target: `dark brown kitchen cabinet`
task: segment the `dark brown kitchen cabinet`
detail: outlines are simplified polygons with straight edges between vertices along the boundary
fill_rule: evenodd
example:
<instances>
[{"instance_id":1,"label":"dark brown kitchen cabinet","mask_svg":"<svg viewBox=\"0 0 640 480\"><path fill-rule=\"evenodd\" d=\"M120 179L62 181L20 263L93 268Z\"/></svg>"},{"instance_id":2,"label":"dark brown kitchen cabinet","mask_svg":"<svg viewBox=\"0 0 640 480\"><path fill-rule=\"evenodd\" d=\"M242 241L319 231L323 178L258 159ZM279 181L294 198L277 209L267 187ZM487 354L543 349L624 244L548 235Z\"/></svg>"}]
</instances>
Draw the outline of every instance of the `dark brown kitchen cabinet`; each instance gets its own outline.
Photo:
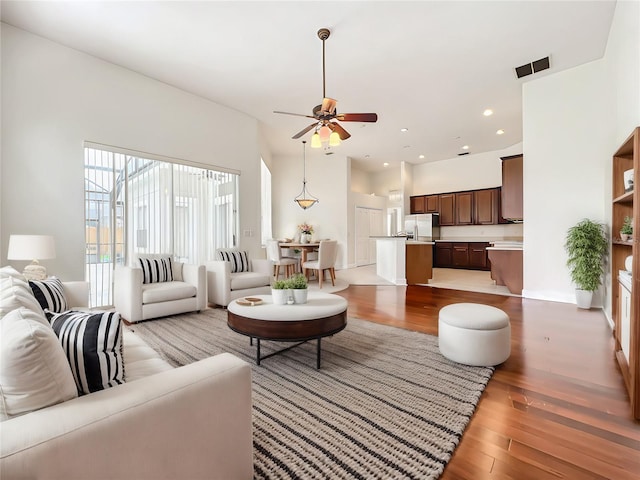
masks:
<instances>
[{"instance_id":1,"label":"dark brown kitchen cabinet","mask_svg":"<svg viewBox=\"0 0 640 480\"><path fill-rule=\"evenodd\" d=\"M456 194L452 193L439 195L440 211L440 215L439 222L440 226L449 226L456 225Z\"/></svg>"},{"instance_id":2,"label":"dark brown kitchen cabinet","mask_svg":"<svg viewBox=\"0 0 640 480\"><path fill-rule=\"evenodd\" d=\"M499 189L495 188L474 191L474 224L479 225L489 225L499 223L499 213L498 209L499 199Z\"/></svg>"},{"instance_id":3,"label":"dark brown kitchen cabinet","mask_svg":"<svg viewBox=\"0 0 640 480\"><path fill-rule=\"evenodd\" d=\"M489 262L486 248L490 245L488 242L441 242L437 241L435 245L434 262L434 267L445 268L453 268L483 270L490 271L490 262Z\"/></svg>"},{"instance_id":4,"label":"dark brown kitchen cabinet","mask_svg":"<svg viewBox=\"0 0 640 480\"><path fill-rule=\"evenodd\" d=\"M425 196L421 195L422 196L410 196L410 213L413 214L421 213L425 213Z\"/></svg>"},{"instance_id":5,"label":"dark brown kitchen cabinet","mask_svg":"<svg viewBox=\"0 0 640 480\"><path fill-rule=\"evenodd\" d=\"M469 244L469 268L489 270L490 269L487 252L486 248L490 246L490 244L485 242L474 242Z\"/></svg>"},{"instance_id":6,"label":"dark brown kitchen cabinet","mask_svg":"<svg viewBox=\"0 0 640 480\"><path fill-rule=\"evenodd\" d=\"M469 266L469 244L465 242L457 242L453 243L452 256L452 266L454 267L465 268Z\"/></svg>"},{"instance_id":7,"label":"dark brown kitchen cabinet","mask_svg":"<svg viewBox=\"0 0 640 480\"><path fill-rule=\"evenodd\" d=\"M424 195L424 201L425 213L439 213L440 204L439 199L439 195Z\"/></svg>"},{"instance_id":8,"label":"dark brown kitchen cabinet","mask_svg":"<svg viewBox=\"0 0 640 480\"><path fill-rule=\"evenodd\" d=\"M474 191L469 191L467 192L460 192L455 194L456 212L456 225L471 225L474 223L473 212L473 207Z\"/></svg>"},{"instance_id":9,"label":"dark brown kitchen cabinet","mask_svg":"<svg viewBox=\"0 0 640 480\"><path fill-rule=\"evenodd\" d=\"M435 255L434 266L444 268L452 266L452 243L448 242L436 242L435 247Z\"/></svg>"},{"instance_id":10,"label":"dark brown kitchen cabinet","mask_svg":"<svg viewBox=\"0 0 640 480\"><path fill-rule=\"evenodd\" d=\"M511 220L523 220L523 154L506 157L502 157L502 217Z\"/></svg>"}]
</instances>

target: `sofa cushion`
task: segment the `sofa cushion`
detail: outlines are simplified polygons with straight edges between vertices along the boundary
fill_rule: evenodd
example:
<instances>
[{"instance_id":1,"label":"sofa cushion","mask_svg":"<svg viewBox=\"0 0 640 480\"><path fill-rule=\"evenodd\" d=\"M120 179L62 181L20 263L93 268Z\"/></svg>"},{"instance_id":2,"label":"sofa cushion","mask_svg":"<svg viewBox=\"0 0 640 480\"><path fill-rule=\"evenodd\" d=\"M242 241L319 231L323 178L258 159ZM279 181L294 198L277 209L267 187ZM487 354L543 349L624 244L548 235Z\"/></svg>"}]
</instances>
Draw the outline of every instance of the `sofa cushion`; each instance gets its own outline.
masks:
<instances>
[{"instance_id":1,"label":"sofa cushion","mask_svg":"<svg viewBox=\"0 0 640 480\"><path fill-rule=\"evenodd\" d=\"M42 308L51 312L58 313L62 312L68 309L67 302L64 293L64 289L62 283L59 279L54 277L40 281L29 281L29 286L31 287L34 296Z\"/></svg>"},{"instance_id":2,"label":"sofa cushion","mask_svg":"<svg viewBox=\"0 0 640 480\"><path fill-rule=\"evenodd\" d=\"M89 312L69 311L59 314L47 314L54 331L58 337L67 356L78 390L84 394L108 388L124 382L124 367L122 353L122 329L119 312Z\"/></svg>"},{"instance_id":3,"label":"sofa cushion","mask_svg":"<svg viewBox=\"0 0 640 480\"><path fill-rule=\"evenodd\" d=\"M0 276L0 318L13 310L23 307L28 309L40 315L43 315L43 311L39 303L35 298L31 289L25 280L20 280L18 277L8 276ZM44 322L44 317L41 317Z\"/></svg>"},{"instance_id":4,"label":"sofa cushion","mask_svg":"<svg viewBox=\"0 0 640 480\"><path fill-rule=\"evenodd\" d=\"M246 251L241 251L229 249L229 250L220 249L217 253L218 255L218 259L231 263L231 273L242 272L248 272L250 269L248 254Z\"/></svg>"},{"instance_id":5,"label":"sofa cushion","mask_svg":"<svg viewBox=\"0 0 640 480\"><path fill-rule=\"evenodd\" d=\"M150 347L137 335L124 327L123 336L123 356L125 367L125 382L131 382L164 371L174 368L159 356L157 352Z\"/></svg>"},{"instance_id":6,"label":"sofa cushion","mask_svg":"<svg viewBox=\"0 0 640 480\"><path fill-rule=\"evenodd\" d=\"M11 311L2 318L0 325L0 415L3 419L11 416L25 413L62 402L77 397L78 393L71 370L63 349L51 326L46 321L42 313L36 313L26 308L19 308Z\"/></svg>"},{"instance_id":7,"label":"sofa cushion","mask_svg":"<svg viewBox=\"0 0 640 480\"><path fill-rule=\"evenodd\" d=\"M195 297L197 294L197 288L189 283L173 281L171 282L158 283L143 285L142 290L142 304L149 304Z\"/></svg>"},{"instance_id":8,"label":"sofa cushion","mask_svg":"<svg viewBox=\"0 0 640 480\"><path fill-rule=\"evenodd\" d=\"M162 282L169 282L173 281L172 261L170 257L156 258L148 258L140 257L139 260L140 265L143 271L143 283L146 284Z\"/></svg>"},{"instance_id":9,"label":"sofa cushion","mask_svg":"<svg viewBox=\"0 0 640 480\"><path fill-rule=\"evenodd\" d=\"M264 286L270 285L271 277L268 275L256 272L240 272L230 274L231 280L231 290L240 290Z\"/></svg>"}]
</instances>

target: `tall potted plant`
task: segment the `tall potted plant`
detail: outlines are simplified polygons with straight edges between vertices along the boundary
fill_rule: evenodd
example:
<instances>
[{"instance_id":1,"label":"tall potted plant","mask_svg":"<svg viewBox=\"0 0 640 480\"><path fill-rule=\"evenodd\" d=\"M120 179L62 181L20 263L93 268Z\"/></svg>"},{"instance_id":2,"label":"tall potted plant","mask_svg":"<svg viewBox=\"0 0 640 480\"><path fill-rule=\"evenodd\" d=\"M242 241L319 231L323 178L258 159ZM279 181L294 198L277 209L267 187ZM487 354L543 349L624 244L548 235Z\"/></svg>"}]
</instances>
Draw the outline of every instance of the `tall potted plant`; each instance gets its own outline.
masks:
<instances>
[{"instance_id":1,"label":"tall potted plant","mask_svg":"<svg viewBox=\"0 0 640 480\"><path fill-rule=\"evenodd\" d=\"M593 293L601 284L604 271L604 259L607 253L608 245L604 225L592 221L588 219L584 219L568 230L565 245L568 256L567 265L570 271L571 278L576 287L576 303L579 308L590 309Z\"/></svg>"}]
</instances>

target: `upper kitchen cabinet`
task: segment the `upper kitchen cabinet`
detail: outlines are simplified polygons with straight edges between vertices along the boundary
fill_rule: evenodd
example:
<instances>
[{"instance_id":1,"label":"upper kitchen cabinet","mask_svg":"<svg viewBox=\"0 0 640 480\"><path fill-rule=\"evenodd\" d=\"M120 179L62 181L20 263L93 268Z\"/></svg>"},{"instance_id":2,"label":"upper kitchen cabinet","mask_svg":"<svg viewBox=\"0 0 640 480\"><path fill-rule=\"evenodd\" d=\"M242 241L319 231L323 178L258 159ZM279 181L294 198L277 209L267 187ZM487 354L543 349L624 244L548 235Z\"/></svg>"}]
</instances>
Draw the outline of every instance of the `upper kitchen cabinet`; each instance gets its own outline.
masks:
<instances>
[{"instance_id":1,"label":"upper kitchen cabinet","mask_svg":"<svg viewBox=\"0 0 640 480\"><path fill-rule=\"evenodd\" d=\"M502 217L509 220L523 220L523 154L505 157L502 157L502 200L501 198Z\"/></svg>"},{"instance_id":2,"label":"upper kitchen cabinet","mask_svg":"<svg viewBox=\"0 0 640 480\"><path fill-rule=\"evenodd\" d=\"M455 194L456 212L456 225L472 225L474 222L474 191L469 191L467 192L460 192Z\"/></svg>"},{"instance_id":3,"label":"upper kitchen cabinet","mask_svg":"<svg viewBox=\"0 0 640 480\"><path fill-rule=\"evenodd\" d=\"M424 201L425 213L439 213L440 204L439 201L439 195L428 195L424 196Z\"/></svg>"},{"instance_id":4,"label":"upper kitchen cabinet","mask_svg":"<svg viewBox=\"0 0 640 480\"><path fill-rule=\"evenodd\" d=\"M440 211L440 215L439 222L440 226L451 226L456 225L456 193L448 193L439 195Z\"/></svg>"},{"instance_id":5,"label":"upper kitchen cabinet","mask_svg":"<svg viewBox=\"0 0 640 480\"><path fill-rule=\"evenodd\" d=\"M499 188L478 190L474 191L474 224L481 225L490 225L499 223L499 194L500 196Z\"/></svg>"},{"instance_id":6,"label":"upper kitchen cabinet","mask_svg":"<svg viewBox=\"0 0 640 480\"><path fill-rule=\"evenodd\" d=\"M439 213L439 195L435 194L436 195L419 195L410 197L410 214L435 213L435 214Z\"/></svg>"},{"instance_id":7,"label":"upper kitchen cabinet","mask_svg":"<svg viewBox=\"0 0 640 480\"><path fill-rule=\"evenodd\" d=\"M418 196L410 196L410 214L418 214L425 213L425 196L422 195Z\"/></svg>"}]
</instances>

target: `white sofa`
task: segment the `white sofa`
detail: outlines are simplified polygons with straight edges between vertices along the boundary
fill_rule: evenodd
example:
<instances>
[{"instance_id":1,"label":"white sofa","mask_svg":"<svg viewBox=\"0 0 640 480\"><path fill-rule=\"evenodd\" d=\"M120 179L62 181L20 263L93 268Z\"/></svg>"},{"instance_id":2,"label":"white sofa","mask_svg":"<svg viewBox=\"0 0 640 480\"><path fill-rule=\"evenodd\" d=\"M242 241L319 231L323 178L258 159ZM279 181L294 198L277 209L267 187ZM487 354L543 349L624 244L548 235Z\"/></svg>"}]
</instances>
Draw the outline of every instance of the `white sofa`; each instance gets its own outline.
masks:
<instances>
[{"instance_id":1,"label":"white sofa","mask_svg":"<svg viewBox=\"0 0 640 480\"><path fill-rule=\"evenodd\" d=\"M125 330L123 352L126 383L10 418L0 423L0 478L76 479L250 479L253 475L251 385L251 371L248 364L228 352L174 369L134 334ZM65 295L70 304L84 306L88 297L86 282L69 282L64 284ZM3 307L3 317L9 312Z\"/></svg>"},{"instance_id":2,"label":"white sofa","mask_svg":"<svg viewBox=\"0 0 640 480\"><path fill-rule=\"evenodd\" d=\"M240 272L231 272L231 263L223 260L214 260L206 262L208 301L209 305L218 305L226 307L233 300L241 297L262 294L269 294L272 277L273 262L266 259L249 259L250 271Z\"/></svg>"},{"instance_id":3,"label":"white sofa","mask_svg":"<svg viewBox=\"0 0 640 480\"><path fill-rule=\"evenodd\" d=\"M130 322L134 322L183 313L202 310L206 307L207 299L206 274L204 265L195 265L173 262L174 281L143 284L143 272L140 267L122 266L117 266L114 273L114 306L123 318Z\"/></svg>"}]
</instances>

